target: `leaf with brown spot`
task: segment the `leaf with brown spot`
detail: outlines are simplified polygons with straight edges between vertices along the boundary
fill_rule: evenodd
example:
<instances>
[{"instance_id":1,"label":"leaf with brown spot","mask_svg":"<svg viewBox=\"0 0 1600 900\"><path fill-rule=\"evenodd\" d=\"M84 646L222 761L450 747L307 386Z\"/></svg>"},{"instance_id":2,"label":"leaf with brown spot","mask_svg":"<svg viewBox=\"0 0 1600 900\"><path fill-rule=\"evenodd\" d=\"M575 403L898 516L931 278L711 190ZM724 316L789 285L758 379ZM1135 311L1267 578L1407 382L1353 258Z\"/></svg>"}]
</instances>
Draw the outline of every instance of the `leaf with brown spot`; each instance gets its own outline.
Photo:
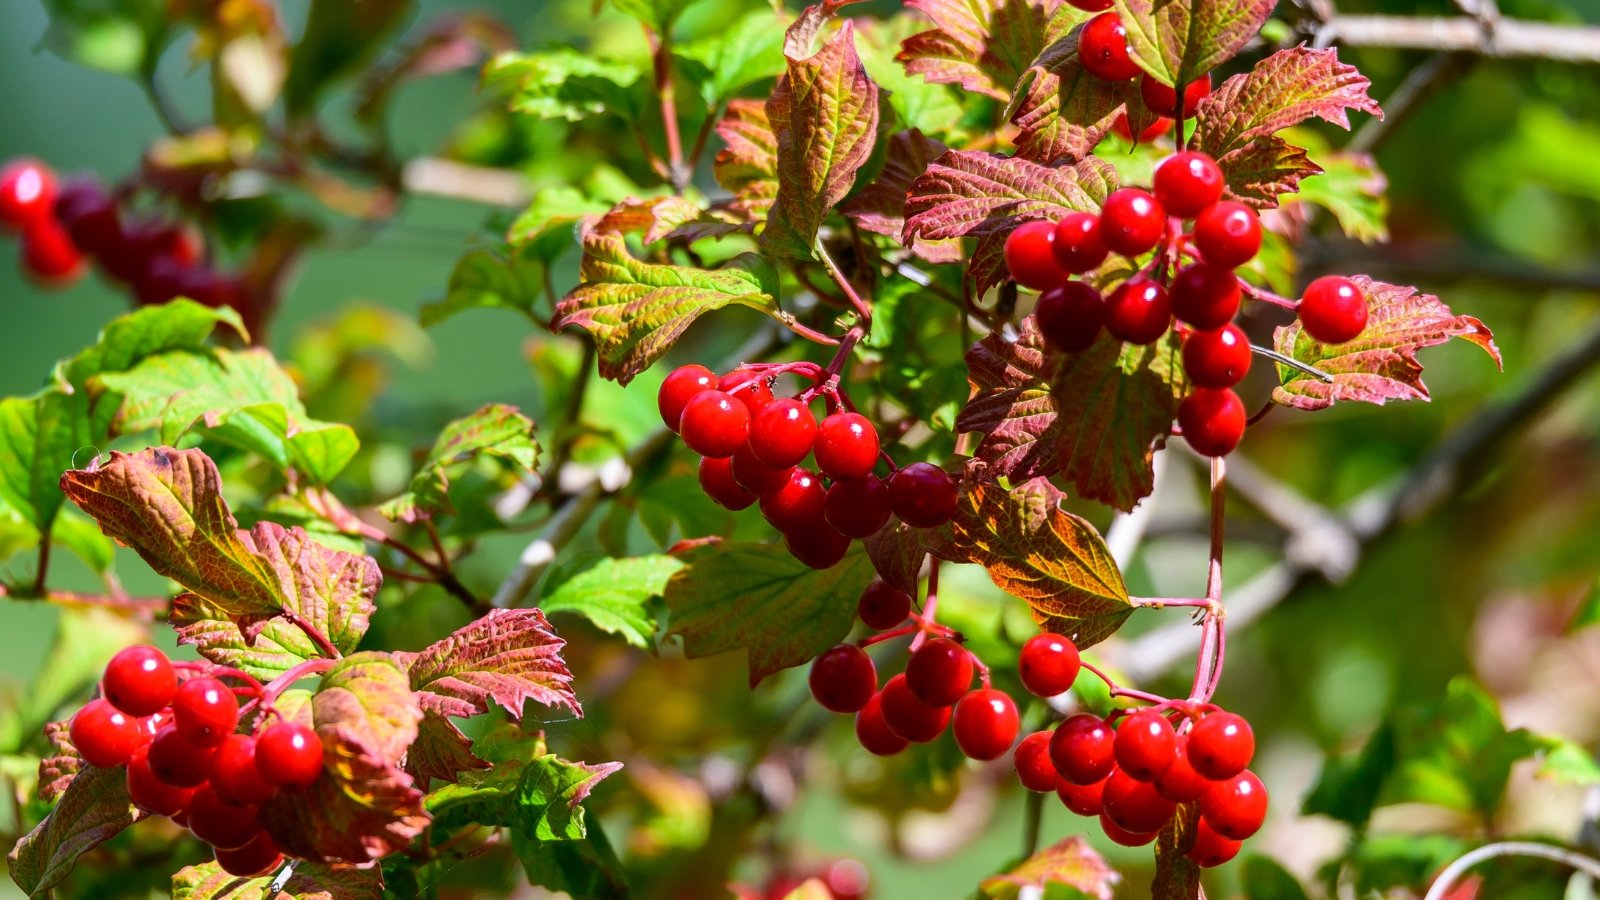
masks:
<instances>
[{"instance_id":1,"label":"leaf with brown spot","mask_svg":"<svg viewBox=\"0 0 1600 900\"><path fill-rule=\"evenodd\" d=\"M68 876L80 856L107 841L147 815L132 806L128 793L125 768L102 769L84 765L62 792L56 805L42 821L18 841L7 857L10 876L31 897L48 896L53 888Z\"/></svg>"},{"instance_id":2,"label":"leaf with brown spot","mask_svg":"<svg viewBox=\"0 0 1600 900\"><path fill-rule=\"evenodd\" d=\"M550 708L563 707L578 717L584 713L571 687L572 674L560 655L566 642L556 634L541 611L534 609L496 609L408 659L411 687L419 693L423 709L445 716L463 717L484 713L494 704L520 720L525 702L532 700Z\"/></svg>"},{"instance_id":3,"label":"leaf with brown spot","mask_svg":"<svg viewBox=\"0 0 1600 900\"><path fill-rule=\"evenodd\" d=\"M1022 888L1031 887L1044 891L1050 883L1064 885L1098 900L1111 900L1114 887L1122 878L1081 835L1072 835L1029 856L1007 872L987 878L979 885L984 897L994 900L1016 900Z\"/></svg>"}]
</instances>

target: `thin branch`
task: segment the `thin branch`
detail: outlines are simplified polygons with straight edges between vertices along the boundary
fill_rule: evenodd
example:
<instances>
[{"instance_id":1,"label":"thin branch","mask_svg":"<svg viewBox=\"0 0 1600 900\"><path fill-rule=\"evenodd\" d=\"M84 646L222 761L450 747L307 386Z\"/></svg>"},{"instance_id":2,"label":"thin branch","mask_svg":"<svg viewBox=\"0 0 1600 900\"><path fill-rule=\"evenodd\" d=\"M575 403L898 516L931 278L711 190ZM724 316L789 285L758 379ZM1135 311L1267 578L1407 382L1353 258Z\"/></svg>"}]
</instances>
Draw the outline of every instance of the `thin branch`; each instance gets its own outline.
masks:
<instances>
[{"instance_id":1,"label":"thin branch","mask_svg":"<svg viewBox=\"0 0 1600 900\"><path fill-rule=\"evenodd\" d=\"M861 298L828 253L820 237L814 243L813 249L826 270L845 295L866 330L870 331L872 316L871 306Z\"/></svg>"},{"instance_id":2,"label":"thin branch","mask_svg":"<svg viewBox=\"0 0 1600 900\"><path fill-rule=\"evenodd\" d=\"M681 194L689 179L689 174L685 166L679 127L671 65L670 34L657 35L645 25L646 37L651 49L655 88L659 99L668 153L668 178L675 193Z\"/></svg>"},{"instance_id":3,"label":"thin branch","mask_svg":"<svg viewBox=\"0 0 1600 900\"><path fill-rule=\"evenodd\" d=\"M1043 804L1046 794L1029 790L1027 794L1025 810L1023 850L1023 858L1030 858L1038 851L1041 833Z\"/></svg>"},{"instance_id":4,"label":"thin branch","mask_svg":"<svg viewBox=\"0 0 1600 900\"><path fill-rule=\"evenodd\" d=\"M1491 58L1536 58L1582 63L1600 63L1600 27L1563 25L1504 18L1493 20L1462 16L1437 18L1382 15L1348 15L1338 14L1321 23L1316 32L1317 43L1322 46L1334 43L1351 47L1375 47L1468 52Z\"/></svg>"},{"instance_id":5,"label":"thin branch","mask_svg":"<svg viewBox=\"0 0 1600 900\"><path fill-rule=\"evenodd\" d=\"M419 157L407 161L401 171L401 183L406 193L436 196L499 207L522 208L530 202L533 194L528 178L520 172L505 169L477 166L435 157Z\"/></svg>"},{"instance_id":6,"label":"thin branch","mask_svg":"<svg viewBox=\"0 0 1600 900\"><path fill-rule=\"evenodd\" d=\"M1280 364L1301 372L1324 383L1334 383L1334 378L1331 374L1274 350L1258 345L1251 344L1250 348L1253 354L1261 356Z\"/></svg>"},{"instance_id":7,"label":"thin branch","mask_svg":"<svg viewBox=\"0 0 1600 900\"><path fill-rule=\"evenodd\" d=\"M1447 866L1434 881L1423 900L1442 900L1462 875L1479 863L1489 859L1503 857L1534 857L1555 861L1584 872L1595 878L1600 878L1600 860L1554 845L1530 842L1507 841L1487 844L1465 854Z\"/></svg>"}]
</instances>

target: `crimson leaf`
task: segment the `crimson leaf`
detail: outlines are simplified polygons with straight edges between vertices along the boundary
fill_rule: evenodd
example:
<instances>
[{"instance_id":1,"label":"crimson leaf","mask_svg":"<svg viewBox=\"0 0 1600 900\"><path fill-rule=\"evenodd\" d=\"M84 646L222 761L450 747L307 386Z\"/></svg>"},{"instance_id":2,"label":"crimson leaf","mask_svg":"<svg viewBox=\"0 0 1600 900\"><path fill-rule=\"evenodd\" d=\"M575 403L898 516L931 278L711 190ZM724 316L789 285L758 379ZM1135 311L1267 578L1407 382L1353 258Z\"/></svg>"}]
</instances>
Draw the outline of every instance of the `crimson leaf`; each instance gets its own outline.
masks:
<instances>
[{"instance_id":1,"label":"crimson leaf","mask_svg":"<svg viewBox=\"0 0 1600 900\"><path fill-rule=\"evenodd\" d=\"M777 141L762 102L749 99L738 99L729 102L726 113L716 126L716 132L727 146L714 157L713 172L718 183L735 196L729 209L750 221L764 220L778 190L777 160L778 154Z\"/></svg>"},{"instance_id":2,"label":"crimson leaf","mask_svg":"<svg viewBox=\"0 0 1600 900\"><path fill-rule=\"evenodd\" d=\"M1043 163L1054 163L1061 160L1076 161L1088 156L1107 134L1119 116L1128 116L1130 128L1140 132L1157 118L1142 103L1136 81L1111 82L1093 76L1083 68L1076 49L1081 27L1045 49L1027 71L1026 88L1017 99L1010 121L1019 128L1014 140L1019 156Z\"/></svg>"},{"instance_id":3,"label":"crimson leaf","mask_svg":"<svg viewBox=\"0 0 1600 900\"><path fill-rule=\"evenodd\" d=\"M566 642L558 636L538 609L496 609L420 652L407 657L412 688L418 692L423 709L447 716L464 717L487 712L492 702L520 720L525 702L531 699L547 707L564 707L580 717L583 711L571 687L572 675L559 653Z\"/></svg>"},{"instance_id":4,"label":"crimson leaf","mask_svg":"<svg viewBox=\"0 0 1600 900\"><path fill-rule=\"evenodd\" d=\"M866 231L899 239L904 231L906 198L915 179L921 175L933 161L948 150L944 144L913 129L894 134L888 141L883 167L873 182L862 189L844 208L845 214ZM925 241L910 248L928 262L945 263L960 261L960 247L955 241Z\"/></svg>"}]
</instances>

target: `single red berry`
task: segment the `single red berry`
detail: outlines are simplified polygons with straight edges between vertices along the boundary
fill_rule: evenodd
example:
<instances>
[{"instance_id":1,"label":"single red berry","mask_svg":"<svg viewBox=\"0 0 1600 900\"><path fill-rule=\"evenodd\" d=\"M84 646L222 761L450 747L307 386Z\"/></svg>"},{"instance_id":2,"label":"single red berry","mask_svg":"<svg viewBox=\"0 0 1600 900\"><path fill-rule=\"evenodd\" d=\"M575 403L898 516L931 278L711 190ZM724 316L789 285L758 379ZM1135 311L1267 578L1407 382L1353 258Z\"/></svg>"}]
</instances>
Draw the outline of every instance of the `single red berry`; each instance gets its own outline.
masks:
<instances>
[{"instance_id":1,"label":"single red berry","mask_svg":"<svg viewBox=\"0 0 1600 900\"><path fill-rule=\"evenodd\" d=\"M1042 697L1053 697L1070 689L1080 671L1081 659L1075 644L1068 637L1055 633L1045 632L1033 636L1024 643L1019 654L1018 675L1024 686L1030 693Z\"/></svg>"},{"instance_id":2,"label":"single red berry","mask_svg":"<svg viewBox=\"0 0 1600 900\"><path fill-rule=\"evenodd\" d=\"M289 790L299 790L311 785L322 774L324 750L320 738L310 727L294 722L280 722L269 727L257 737L256 762L259 774L269 784Z\"/></svg>"},{"instance_id":3,"label":"single red berry","mask_svg":"<svg viewBox=\"0 0 1600 900\"><path fill-rule=\"evenodd\" d=\"M712 389L717 377L707 368L699 365L687 365L674 370L666 376L658 392L658 409L665 425L675 433L679 431L681 417L690 399L702 391Z\"/></svg>"},{"instance_id":4,"label":"single red berry","mask_svg":"<svg viewBox=\"0 0 1600 900\"><path fill-rule=\"evenodd\" d=\"M1151 124L1142 129L1136 141L1131 129L1131 124L1126 113L1119 113L1110 130L1124 140L1137 144L1144 144L1162 136L1172 129L1174 120L1166 117L1161 117Z\"/></svg>"},{"instance_id":5,"label":"single red berry","mask_svg":"<svg viewBox=\"0 0 1600 900\"><path fill-rule=\"evenodd\" d=\"M1027 790L1043 793L1055 790L1060 779L1049 756L1050 731L1038 731L1025 736L1015 749L1013 761L1020 781Z\"/></svg>"},{"instance_id":6,"label":"single red berry","mask_svg":"<svg viewBox=\"0 0 1600 900\"><path fill-rule=\"evenodd\" d=\"M1365 297L1353 281L1339 276L1324 276L1316 279L1308 285L1297 311L1305 333L1318 341L1328 344L1341 344L1357 338L1367 326L1369 311Z\"/></svg>"},{"instance_id":7,"label":"single red berry","mask_svg":"<svg viewBox=\"0 0 1600 900\"><path fill-rule=\"evenodd\" d=\"M1220 390L1197 388L1180 403L1177 418L1185 439L1196 452L1204 456L1215 457L1225 456L1236 448L1245 430L1247 417L1243 403L1231 389Z\"/></svg>"},{"instance_id":8,"label":"single red berry","mask_svg":"<svg viewBox=\"0 0 1600 900\"><path fill-rule=\"evenodd\" d=\"M703 456L718 457L729 457L746 445L749 434L750 414L745 405L724 392L713 389L698 393L692 397L684 408L680 424L680 433L686 445Z\"/></svg>"},{"instance_id":9,"label":"single red berry","mask_svg":"<svg viewBox=\"0 0 1600 900\"><path fill-rule=\"evenodd\" d=\"M1157 281L1136 275L1118 287L1105 302L1105 328L1114 338L1131 343L1143 345L1152 344L1166 334L1172 322L1172 315L1167 291Z\"/></svg>"},{"instance_id":10,"label":"single red berry","mask_svg":"<svg viewBox=\"0 0 1600 900\"><path fill-rule=\"evenodd\" d=\"M1122 846L1133 847L1145 846L1151 843L1157 838L1159 831L1154 831L1142 833L1130 831L1119 826L1107 813L1102 812L1099 817L1102 830L1111 841Z\"/></svg>"},{"instance_id":11,"label":"single red berry","mask_svg":"<svg viewBox=\"0 0 1600 900\"><path fill-rule=\"evenodd\" d=\"M265 875L276 869L283 859L282 854L265 831L260 831L249 843L235 850L216 849L214 855L217 863L225 872L236 877L245 878Z\"/></svg>"},{"instance_id":12,"label":"single red berry","mask_svg":"<svg viewBox=\"0 0 1600 900\"><path fill-rule=\"evenodd\" d=\"M1120 769L1130 777L1142 782L1154 782L1173 765L1177 737L1171 724L1166 717L1152 710L1142 710L1125 718L1118 729L1114 743L1115 758Z\"/></svg>"},{"instance_id":13,"label":"single red berry","mask_svg":"<svg viewBox=\"0 0 1600 900\"><path fill-rule=\"evenodd\" d=\"M1188 748L1190 736L1186 734L1178 736L1171 765L1165 772L1156 779L1156 786L1163 796L1178 803L1191 802L1198 799L1210 786L1211 782L1194 769L1189 759Z\"/></svg>"},{"instance_id":14,"label":"single red berry","mask_svg":"<svg viewBox=\"0 0 1600 900\"><path fill-rule=\"evenodd\" d=\"M785 546L794 558L813 569L828 569L839 563L850 549L850 539L824 522L818 522L800 531L784 533Z\"/></svg>"},{"instance_id":15,"label":"single red berry","mask_svg":"<svg viewBox=\"0 0 1600 900\"><path fill-rule=\"evenodd\" d=\"M913 527L922 528L935 527L949 521L954 514L958 497L958 486L946 471L930 463L918 462L899 468L889 480L891 505L895 515L903 522Z\"/></svg>"},{"instance_id":16,"label":"single red berry","mask_svg":"<svg viewBox=\"0 0 1600 900\"><path fill-rule=\"evenodd\" d=\"M1103 814L1128 831L1141 834L1160 830L1176 811L1176 804L1160 794L1153 784L1135 778L1127 771L1117 768L1109 776L1103 795Z\"/></svg>"},{"instance_id":17,"label":"single red berry","mask_svg":"<svg viewBox=\"0 0 1600 900\"><path fill-rule=\"evenodd\" d=\"M115 250L122 240L123 230L115 202L98 183L91 180L74 180L63 185L58 194L55 206L55 218L65 227L77 246L96 257Z\"/></svg>"},{"instance_id":18,"label":"single red berry","mask_svg":"<svg viewBox=\"0 0 1600 900\"><path fill-rule=\"evenodd\" d=\"M735 453L729 460L733 479L741 488L758 497L775 492L787 484L793 467L773 468L760 461L747 445Z\"/></svg>"},{"instance_id":19,"label":"single red berry","mask_svg":"<svg viewBox=\"0 0 1600 900\"><path fill-rule=\"evenodd\" d=\"M841 411L829 415L819 424L813 451L815 460L820 471L831 479L861 478L872 472L878 460L879 450L879 437L870 420L858 413Z\"/></svg>"},{"instance_id":20,"label":"single red berry","mask_svg":"<svg viewBox=\"0 0 1600 900\"><path fill-rule=\"evenodd\" d=\"M876 476L870 474L861 478L837 480L827 490L824 512L825 519L832 527L848 537L862 539L876 533L886 524L892 512L888 486Z\"/></svg>"},{"instance_id":21,"label":"single red berry","mask_svg":"<svg viewBox=\"0 0 1600 900\"><path fill-rule=\"evenodd\" d=\"M1078 9L1090 12L1100 12L1111 8L1113 4L1113 0L1067 0L1068 4Z\"/></svg>"},{"instance_id":22,"label":"single red berry","mask_svg":"<svg viewBox=\"0 0 1600 900\"><path fill-rule=\"evenodd\" d=\"M1183 151L1166 158L1155 168L1153 182L1154 194L1168 214L1182 218L1194 218L1220 200L1225 184L1225 178L1219 166L1209 155L1196 151Z\"/></svg>"},{"instance_id":23,"label":"single red berry","mask_svg":"<svg viewBox=\"0 0 1600 900\"><path fill-rule=\"evenodd\" d=\"M883 691L872 694L862 709L857 713L855 727L857 738L863 748L878 756L893 756L904 750L909 745L909 741L892 731L885 720L883 709Z\"/></svg>"},{"instance_id":24,"label":"single red berry","mask_svg":"<svg viewBox=\"0 0 1600 900\"><path fill-rule=\"evenodd\" d=\"M259 804L276 794L276 788L262 779L256 764L256 739L250 735L236 733L229 736L217 749L212 758L209 776L210 785L220 800L234 805L247 806Z\"/></svg>"},{"instance_id":25,"label":"single red berry","mask_svg":"<svg viewBox=\"0 0 1600 900\"><path fill-rule=\"evenodd\" d=\"M1166 213L1159 201L1148 192L1135 188L1121 188L1108 196L1100 214L1100 236L1106 247L1125 256L1135 257L1151 250L1160 242L1167 225Z\"/></svg>"},{"instance_id":26,"label":"single red berry","mask_svg":"<svg viewBox=\"0 0 1600 900\"><path fill-rule=\"evenodd\" d=\"M873 580L863 592L858 603L858 617L867 627L879 631L894 627L905 621L912 605L912 596L882 580Z\"/></svg>"},{"instance_id":27,"label":"single red berry","mask_svg":"<svg viewBox=\"0 0 1600 900\"><path fill-rule=\"evenodd\" d=\"M1052 244L1052 248L1056 262L1064 271L1074 274L1087 273L1099 267L1109 252L1099 237L1099 217L1093 213L1083 212L1070 212L1056 224Z\"/></svg>"},{"instance_id":28,"label":"single red berry","mask_svg":"<svg viewBox=\"0 0 1600 900\"><path fill-rule=\"evenodd\" d=\"M20 260L25 274L40 285L47 287L64 287L79 278L85 270L83 255L65 229L53 220L46 219L28 226L21 236Z\"/></svg>"},{"instance_id":29,"label":"single red berry","mask_svg":"<svg viewBox=\"0 0 1600 900\"><path fill-rule=\"evenodd\" d=\"M177 816L187 808L196 790L172 785L158 778L149 765L148 758L149 745L139 747L127 763L127 784L131 802L140 808L153 814L167 816Z\"/></svg>"},{"instance_id":30,"label":"single red berry","mask_svg":"<svg viewBox=\"0 0 1600 900\"><path fill-rule=\"evenodd\" d=\"M0 172L0 223L20 230L24 230L53 217L53 208L57 193L57 183L53 170L34 158L22 157L11 160Z\"/></svg>"},{"instance_id":31,"label":"single red berry","mask_svg":"<svg viewBox=\"0 0 1600 900\"><path fill-rule=\"evenodd\" d=\"M797 465L812 451L817 432L817 423L809 408L797 399L783 397L767 405L752 419L749 440L751 450L757 458L770 467L781 469Z\"/></svg>"},{"instance_id":32,"label":"single red berry","mask_svg":"<svg viewBox=\"0 0 1600 900\"><path fill-rule=\"evenodd\" d=\"M238 721L238 703L234 694L223 682L211 677L189 679L180 685L172 702L175 727L185 739L197 745L214 747L222 743L236 728Z\"/></svg>"},{"instance_id":33,"label":"single red berry","mask_svg":"<svg viewBox=\"0 0 1600 900\"><path fill-rule=\"evenodd\" d=\"M703 491L717 504L727 509L735 511L745 509L756 502L757 497L738 484L734 477L732 469L732 458L720 458L702 457L698 467L698 481Z\"/></svg>"},{"instance_id":34,"label":"single red berry","mask_svg":"<svg viewBox=\"0 0 1600 900\"><path fill-rule=\"evenodd\" d=\"M759 498L762 515L778 530L785 533L798 532L822 523L826 494L819 477L805 468L797 467L790 470L786 483L777 490Z\"/></svg>"},{"instance_id":35,"label":"single red berry","mask_svg":"<svg viewBox=\"0 0 1600 900\"><path fill-rule=\"evenodd\" d=\"M722 377L715 388L735 397L745 404L752 417L774 400L770 378L758 371L747 369L737 369Z\"/></svg>"},{"instance_id":36,"label":"single red berry","mask_svg":"<svg viewBox=\"0 0 1600 900\"><path fill-rule=\"evenodd\" d=\"M1103 778L1090 784L1082 785L1075 784L1064 778L1058 778L1055 789L1058 797L1066 808L1079 815L1090 817L1099 816L1102 812L1104 788L1109 778Z\"/></svg>"},{"instance_id":37,"label":"single red berry","mask_svg":"<svg viewBox=\"0 0 1600 900\"><path fill-rule=\"evenodd\" d=\"M1268 796L1265 788L1256 773L1246 770L1229 779L1217 782L1200 798L1199 807L1203 817L1219 835L1234 840L1243 841L1255 834L1264 822L1268 804Z\"/></svg>"},{"instance_id":38,"label":"single red berry","mask_svg":"<svg viewBox=\"0 0 1600 900\"><path fill-rule=\"evenodd\" d=\"M1114 730L1100 718L1087 714L1079 714L1070 717L1057 726L1050 745L1050 756L1057 770L1065 780L1077 785L1088 785L1106 778L1114 767Z\"/></svg>"},{"instance_id":39,"label":"single red berry","mask_svg":"<svg viewBox=\"0 0 1600 900\"><path fill-rule=\"evenodd\" d=\"M1165 85L1146 74L1141 77L1140 84L1141 97L1147 109L1160 116L1192 118L1199 101L1210 94L1212 88L1210 75L1206 74L1185 85L1183 106L1181 113L1177 108L1177 93L1173 87Z\"/></svg>"},{"instance_id":40,"label":"single red berry","mask_svg":"<svg viewBox=\"0 0 1600 900\"><path fill-rule=\"evenodd\" d=\"M198 788L189 805L187 826L196 837L219 850L235 850L243 847L253 839L259 830L257 822L257 808L253 805L236 805L222 800L208 784Z\"/></svg>"},{"instance_id":41,"label":"single red berry","mask_svg":"<svg viewBox=\"0 0 1600 900\"><path fill-rule=\"evenodd\" d=\"M1015 702L1003 691L985 688L973 691L960 698L954 707L952 729L957 745L968 758L983 761L997 759L1010 749L1020 730L1020 718Z\"/></svg>"},{"instance_id":42,"label":"single red berry","mask_svg":"<svg viewBox=\"0 0 1600 900\"><path fill-rule=\"evenodd\" d=\"M1237 276L1231 268L1198 262L1181 269L1174 277L1170 289L1172 310L1179 319L1196 329L1209 330L1220 328L1232 321L1240 306L1241 290Z\"/></svg>"},{"instance_id":43,"label":"single red berry","mask_svg":"<svg viewBox=\"0 0 1600 900\"><path fill-rule=\"evenodd\" d=\"M905 673L906 686L916 698L931 707L947 707L952 705L968 691L974 672L972 653L964 647L949 638L940 637L929 640L911 654Z\"/></svg>"},{"instance_id":44,"label":"single red berry","mask_svg":"<svg viewBox=\"0 0 1600 900\"><path fill-rule=\"evenodd\" d=\"M1193 233L1194 244L1206 262L1229 268L1235 268L1254 258L1261 246L1262 234L1259 218L1255 211L1237 201L1220 201L1196 217Z\"/></svg>"},{"instance_id":45,"label":"single red berry","mask_svg":"<svg viewBox=\"0 0 1600 900\"><path fill-rule=\"evenodd\" d=\"M1185 372L1190 382L1200 387L1218 389L1231 387L1243 380L1250 367L1252 353L1246 333L1235 324L1230 323L1211 331L1191 331L1184 337L1181 355Z\"/></svg>"},{"instance_id":46,"label":"single red berry","mask_svg":"<svg viewBox=\"0 0 1600 900\"><path fill-rule=\"evenodd\" d=\"M887 682L882 692L883 717L890 730L904 739L916 743L924 743L932 741L944 731L951 717L951 709L947 706L931 706L918 699L909 688L906 675L898 673Z\"/></svg>"},{"instance_id":47,"label":"single red berry","mask_svg":"<svg viewBox=\"0 0 1600 900\"><path fill-rule=\"evenodd\" d=\"M148 716L160 711L171 703L177 691L178 685L176 673L166 655L156 648L146 645L134 645L119 651L107 664L102 681L102 691L106 699L115 707L132 716Z\"/></svg>"},{"instance_id":48,"label":"single red berry","mask_svg":"<svg viewBox=\"0 0 1600 900\"><path fill-rule=\"evenodd\" d=\"M1103 80L1116 82L1129 81L1142 72L1131 57L1126 30L1119 16L1114 12L1106 12L1091 19L1082 27L1078 42L1078 55L1083 68L1092 75Z\"/></svg>"},{"instance_id":49,"label":"single red berry","mask_svg":"<svg viewBox=\"0 0 1600 900\"><path fill-rule=\"evenodd\" d=\"M1019 285L1038 291L1043 291L1065 282L1069 274L1057 264L1052 247L1056 225L1048 221L1034 220L1021 224L1009 234L1004 245L1004 256L1009 274Z\"/></svg>"},{"instance_id":50,"label":"single red berry","mask_svg":"<svg viewBox=\"0 0 1600 900\"><path fill-rule=\"evenodd\" d=\"M860 711L877 689L877 676L871 659L862 648L849 644L838 644L816 658L810 669L809 684L812 695L820 706L836 713L854 713Z\"/></svg>"},{"instance_id":51,"label":"single red berry","mask_svg":"<svg viewBox=\"0 0 1600 900\"><path fill-rule=\"evenodd\" d=\"M1036 324L1047 342L1062 352L1075 353L1088 349L1099 337L1106 315L1105 303L1100 293L1086 282L1068 281L1041 294L1035 308Z\"/></svg>"},{"instance_id":52,"label":"single red berry","mask_svg":"<svg viewBox=\"0 0 1600 900\"><path fill-rule=\"evenodd\" d=\"M149 767L156 777L168 784L179 787L195 787L205 782L208 778L215 747L196 744L184 737L173 724L162 727L149 744L148 759Z\"/></svg>"},{"instance_id":53,"label":"single red berry","mask_svg":"<svg viewBox=\"0 0 1600 900\"><path fill-rule=\"evenodd\" d=\"M126 764L137 750L151 739L142 720L122 712L103 699L94 699L81 708L72 718L69 730L70 740L84 760L94 767L109 768Z\"/></svg>"},{"instance_id":54,"label":"single red berry","mask_svg":"<svg viewBox=\"0 0 1600 900\"><path fill-rule=\"evenodd\" d=\"M1196 821L1194 842L1186 855L1192 861L1202 868L1212 868L1222 865L1236 857L1242 846L1242 842L1222 836L1203 817Z\"/></svg>"},{"instance_id":55,"label":"single red berry","mask_svg":"<svg viewBox=\"0 0 1600 900\"><path fill-rule=\"evenodd\" d=\"M1246 769L1252 760L1255 747L1252 729L1244 718L1236 714L1225 712L1214 712L1202 718L1190 732L1188 749L1191 763L1197 772L1213 781L1221 781L1234 777Z\"/></svg>"}]
</instances>

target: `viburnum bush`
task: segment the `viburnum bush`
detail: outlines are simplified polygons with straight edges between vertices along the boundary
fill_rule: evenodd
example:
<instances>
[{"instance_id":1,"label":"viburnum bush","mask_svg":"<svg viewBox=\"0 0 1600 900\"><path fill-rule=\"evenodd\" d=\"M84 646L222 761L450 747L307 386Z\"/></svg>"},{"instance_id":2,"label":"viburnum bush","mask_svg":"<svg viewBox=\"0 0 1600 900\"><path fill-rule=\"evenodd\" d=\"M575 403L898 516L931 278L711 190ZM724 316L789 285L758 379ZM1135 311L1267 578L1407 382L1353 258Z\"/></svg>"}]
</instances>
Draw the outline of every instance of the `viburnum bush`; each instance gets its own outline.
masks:
<instances>
[{"instance_id":1,"label":"viburnum bush","mask_svg":"<svg viewBox=\"0 0 1600 900\"><path fill-rule=\"evenodd\" d=\"M137 307L54 368L40 393L0 401L0 546L37 550L36 570L5 593L63 605L73 664L31 709L48 745L9 772L22 789L10 875L30 895L112 896L119 873L96 859L169 875L174 897L404 897L499 893L505 877L471 875L473 861L512 860L529 882L576 896L890 897L854 860L746 862L756 824L780 803L761 748L732 776L706 763L702 783L672 768L730 736L682 724L671 703L615 697L646 649L675 662L689 693L743 705L751 692L810 697L767 717L757 748L789 729L800 748L854 732L847 768L917 767L928 784L979 776L1027 791L1027 853L947 895L1109 897L1121 877L1084 835L1153 851L1153 897L1202 897L1202 871L1229 864L1281 806L1255 770L1263 728L1230 707L1256 686L1228 683L1227 462L1269 413L1427 398L1418 351L1459 338L1501 360L1489 327L1429 294L1352 271L1295 283L1298 245L1317 216L1361 240L1380 233L1383 180L1369 156L1333 150L1309 126L1383 115L1365 77L1330 48L1304 43L1270 0L916 0L881 16L832 0L788 14L758 9L695 41L676 41L688 0L615 0L641 27L648 67L566 47L524 50L489 16L452 14L385 53L408 2L318 3L296 30L268 0L109 4L141 48L131 66L171 131L116 185L17 158L0 170L0 213L27 277L53 291L95 271ZM513 219L494 216L422 324L485 306L522 313L531 327L541 415L496 402L442 424L430 449L385 444L361 385L383 378L374 350L403 354L409 326L371 311L320 329L282 360L260 343L292 288L293 263L338 221L379 222L428 191L526 207ZM1592 784L1600 772L1577 744L1506 727L1480 689L1458 681L1440 708L1386 727L1355 762L1334 760L1305 807L1364 829L1379 801L1455 801L1413 761L1447 756L1486 773L1464 802L1492 814L1513 761L1537 755L1554 778ZM1187 596L1133 596L1103 527L1150 503L1159 453L1185 454L1207 473L1206 557ZM451 159L403 160L387 132L395 89L414 79L477 66L489 108L452 138ZM1194 624L1193 679L1168 696L1094 649L1138 614ZM155 80L162 52L189 33L212 78L214 122L188 122ZM525 196L512 168L560 122L567 179ZM983 572L1008 606L951 612L940 586ZM1417 887L1443 862L1386 883L1368 879L1358 841L1327 883ZM102 582L100 593L58 588L52 547L77 556ZM88 20L63 3L53 40L93 58ZM1040 847L1040 805L1052 794L1083 822ZM1250 896L1306 896L1287 873L1263 860ZM130 551L171 590L139 598L122 587ZM694 668L742 650L749 688ZM606 821L629 839L608 838L590 793L636 796ZM324 100L345 91L358 127L325 128ZM1335 164L1346 177L1308 197L1299 187ZM568 616L584 637L571 646L546 616ZM857 782L864 803L895 788Z\"/></svg>"}]
</instances>

